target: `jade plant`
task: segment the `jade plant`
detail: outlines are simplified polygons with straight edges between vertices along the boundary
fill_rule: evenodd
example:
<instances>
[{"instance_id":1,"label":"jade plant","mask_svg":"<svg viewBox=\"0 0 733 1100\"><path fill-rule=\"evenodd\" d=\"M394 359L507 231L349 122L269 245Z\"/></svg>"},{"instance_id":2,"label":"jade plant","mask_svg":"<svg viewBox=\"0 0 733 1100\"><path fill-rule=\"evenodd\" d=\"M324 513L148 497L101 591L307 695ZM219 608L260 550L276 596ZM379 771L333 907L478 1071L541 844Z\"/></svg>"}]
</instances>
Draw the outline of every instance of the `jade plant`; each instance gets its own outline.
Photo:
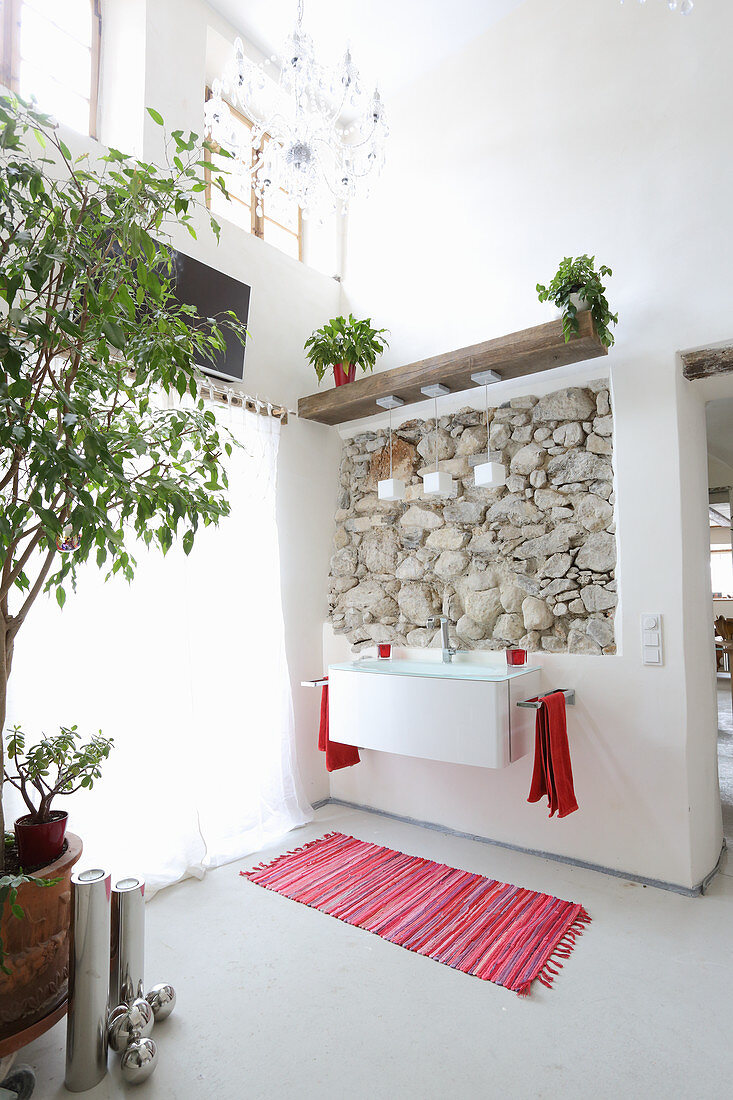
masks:
<instances>
[{"instance_id":1,"label":"jade plant","mask_svg":"<svg viewBox=\"0 0 733 1100\"><path fill-rule=\"evenodd\" d=\"M569 342L578 332L578 306L572 299L575 295L583 307L590 311L598 337L605 346L610 347L615 342L609 326L618 323L618 315L611 312L606 296L606 289L602 280L613 275L611 269L602 264L596 272L594 256L583 255L576 258L565 257L560 264L557 272L548 286L536 284L540 302L551 301L562 310L562 324L565 343Z\"/></svg>"},{"instance_id":2,"label":"jade plant","mask_svg":"<svg viewBox=\"0 0 733 1100\"><path fill-rule=\"evenodd\" d=\"M314 368L320 383L329 368L340 365L358 367L365 371L372 371L378 356L389 346L385 336L387 329L374 329L371 324L371 319L357 320L351 313L347 319L340 315L313 332L304 345L307 358Z\"/></svg>"},{"instance_id":3,"label":"jade plant","mask_svg":"<svg viewBox=\"0 0 733 1100\"><path fill-rule=\"evenodd\" d=\"M104 738L100 731L85 744L81 744L81 737L76 726L62 727L58 733L45 737L30 746L26 747L26 736L20 726L15 725L8 735L6 752L8 763L5 768L5 779L19 791L34 823L43 824L51 821L51 806L55 796L72 794L82 788L90 789L101 774L101 764L109 755L114 743L112 738ZM15 768L14 774L8 769L10 761Z\"/></svg>"},{"instance_id":4,"label":"jade plant","mask_svg":"<svg viewBox=\"0 0 733 1100\"><path fill-rule=\"evenodd\" d=\"M0 731L5 727L7 687L17 636L40 593L51 591L61 607L80 567L87 562L132 581L136 567L133 538L166 552L177 537L188 554L198 529L217 522L229 512L224 454L232 445L198 395L199 368L224 350L227 330L243 342L246 330L232 312L204 318L175 296L175 255L168 242L174 224L196 237L194 218L207 184L198 135L174 129L167 139L167 165L160 168L112 149L74 157L50 117L14 95L0 97L0 502ZM167 401L166 394L189 395L189 407ZM152 121L163 127L161 115L149 108Z\"/></svg>"}]
</instances>

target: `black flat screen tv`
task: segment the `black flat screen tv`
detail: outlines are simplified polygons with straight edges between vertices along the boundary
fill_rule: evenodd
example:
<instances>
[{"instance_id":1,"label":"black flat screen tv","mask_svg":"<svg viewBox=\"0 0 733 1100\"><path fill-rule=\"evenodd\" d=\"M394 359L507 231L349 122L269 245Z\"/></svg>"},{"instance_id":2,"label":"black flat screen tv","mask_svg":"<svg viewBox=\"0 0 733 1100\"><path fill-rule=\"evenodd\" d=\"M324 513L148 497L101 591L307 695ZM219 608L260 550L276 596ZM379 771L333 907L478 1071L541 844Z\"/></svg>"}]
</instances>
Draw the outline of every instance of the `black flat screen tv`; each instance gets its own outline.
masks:
<instances>
[{"instance_id":1,"label":"black flat screen tv","mask_svg":"<svg viewBox=\"0 0 733 1100\"><path fill-rule=\"evenodd\" d=\"M232 311L243 324L247 325L252 288L238 280L214 269L176 250L171 250L175 261L175 293L181 302L194 306L201 317L213 317L225 310ZM207 374L233 381L243 381L245 348L235 336L224 329L227 349L218 356L216 362L203 362L197 365Z\"/></svg>"}]
</instances>

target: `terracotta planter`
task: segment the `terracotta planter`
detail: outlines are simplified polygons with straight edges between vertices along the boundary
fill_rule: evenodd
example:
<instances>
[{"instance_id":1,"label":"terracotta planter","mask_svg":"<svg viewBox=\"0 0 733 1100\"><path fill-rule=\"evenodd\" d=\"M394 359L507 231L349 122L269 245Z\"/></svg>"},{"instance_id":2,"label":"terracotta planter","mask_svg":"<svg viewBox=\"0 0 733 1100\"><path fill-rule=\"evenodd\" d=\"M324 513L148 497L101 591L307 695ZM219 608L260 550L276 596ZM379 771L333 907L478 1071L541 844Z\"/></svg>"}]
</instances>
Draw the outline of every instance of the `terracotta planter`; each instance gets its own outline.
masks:
<instances>
[{"instance_id":1,"label":"terracotta planter","mask_svg":"<svg viewBox=\"0 0 733 1100\"><path fill-rule=\"evenodd\" d=\"M0 1043L20 1031L28 1029L58 1008L67 997L69 956L70 881L72 869L82 854L82 842L74 833L68 833L68 849L55 861L33 873L34 878L61 880L49 888L26 883L19 888L17 901L26 914L22 919L14 917L6 904L0 928L5 952L5 964L10 972L9 976L0 971Z\"/></svg>"},{"instance_id":2,"label":"terracotta planter","mask_svg":"<svg viewBox=\"0 0 733 1100\"><path fill-rule=\"evenodd\" d=\"M356 369L355 364L348 364L338 363L333 365L334 380L336 386L340 386L350 382L354 381Z\"/></svg>"},{"instance_id":3,"label":"terracotta planter","mask_svg":"<svg viewBox=\"0 0 733 1100\"><path fill-rule=\"evenodd\" d=\"M64 811L55 811L50 822L44 823L33 822L31 815L25 815L18 818L14 826L21 868L43 867L57 859L62 852L68 819L68 814Z\"/></svg>"}]
</instances>

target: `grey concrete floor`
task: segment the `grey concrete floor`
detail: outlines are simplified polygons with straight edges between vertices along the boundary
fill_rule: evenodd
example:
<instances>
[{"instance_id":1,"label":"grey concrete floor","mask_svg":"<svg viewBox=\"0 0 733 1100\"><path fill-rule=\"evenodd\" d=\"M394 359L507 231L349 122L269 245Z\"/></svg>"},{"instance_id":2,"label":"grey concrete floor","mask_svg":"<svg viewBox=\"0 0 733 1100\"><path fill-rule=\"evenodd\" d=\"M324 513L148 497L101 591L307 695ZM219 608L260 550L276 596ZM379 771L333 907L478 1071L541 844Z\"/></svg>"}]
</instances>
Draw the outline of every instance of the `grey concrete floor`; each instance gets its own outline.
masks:
<instances>
[{"instance_id":1,"label":"grey concrete floor","mask_svg":"<svg viewBox=\"0 0 733 1100\"><path fill-rule=\"evenodd\" d=\"M173 982L179 993L177 1012L156 1030L160 1056L158 1071L132 1095L168 1100L240 1100L428 1098L583 1098L730 1097L733 1084L730 1049L733 922L733 863L728 861L704 898L691 898L333 805L318 810L316 820L265 852L266 859L333 829L585 904L593 919L550 990L535 982L529 999L453 970L251 884L238 871L259 861L257 856L164 890L148 906L148 978ZM65 1023L26 1047L21 1059L36 1066L38 1100L68 1096L63 1087ZM115 1056L110 1056L110 1074L85 1096L92 1100L126 1097Z\"/></svg>"}]
</instances>

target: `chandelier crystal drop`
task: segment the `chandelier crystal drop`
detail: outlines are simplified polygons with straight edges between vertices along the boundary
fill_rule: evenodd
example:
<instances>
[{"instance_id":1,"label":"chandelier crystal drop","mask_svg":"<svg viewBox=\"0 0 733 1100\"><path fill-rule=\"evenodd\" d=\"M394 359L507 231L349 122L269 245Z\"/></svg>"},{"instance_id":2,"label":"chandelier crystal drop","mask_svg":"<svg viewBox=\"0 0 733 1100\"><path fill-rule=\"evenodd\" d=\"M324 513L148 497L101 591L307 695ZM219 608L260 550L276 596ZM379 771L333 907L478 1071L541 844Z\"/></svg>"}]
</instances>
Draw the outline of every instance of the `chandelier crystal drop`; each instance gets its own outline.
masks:
<instances>
[{"instance_id":1,"label":"chandelier crystal drop","mask_svg":"<svg viewBox=\"0 0 733 1100\"><path fill-rule=\"evenodd\" d=\"M317 59L312 38L303 30L303 0L299 0L296 27L286 42L281 58L273 57L258 65L246 55L241 39L236 39L233 56L221 78L213 82L211 95L205 107L205 134L232 158L232 170L250 177L257 201L262 203L270 192L283 188L307 214L321 216L337 211L345 213L351 197L368 194L368 182L382 170L388 128L380 91L364 92L349 49L335 68L322 65ZM251 131L234 125L225 98L252 123Z\"/></svg>"},{"instance_id":2,"label":"chandelier crystal drop","mask_svg":"<svg viewBox=\"0 0 733 1100\"><path fill-rule=\"evenodd\" d=\"M662 0L671 12L678 12L683 15L688 15L693 11L694 5L693 0ZM638 0L638 4L644 4L647 0ZM619 0L623 4L626 0Z\"/></svg>"}]
</instances>

